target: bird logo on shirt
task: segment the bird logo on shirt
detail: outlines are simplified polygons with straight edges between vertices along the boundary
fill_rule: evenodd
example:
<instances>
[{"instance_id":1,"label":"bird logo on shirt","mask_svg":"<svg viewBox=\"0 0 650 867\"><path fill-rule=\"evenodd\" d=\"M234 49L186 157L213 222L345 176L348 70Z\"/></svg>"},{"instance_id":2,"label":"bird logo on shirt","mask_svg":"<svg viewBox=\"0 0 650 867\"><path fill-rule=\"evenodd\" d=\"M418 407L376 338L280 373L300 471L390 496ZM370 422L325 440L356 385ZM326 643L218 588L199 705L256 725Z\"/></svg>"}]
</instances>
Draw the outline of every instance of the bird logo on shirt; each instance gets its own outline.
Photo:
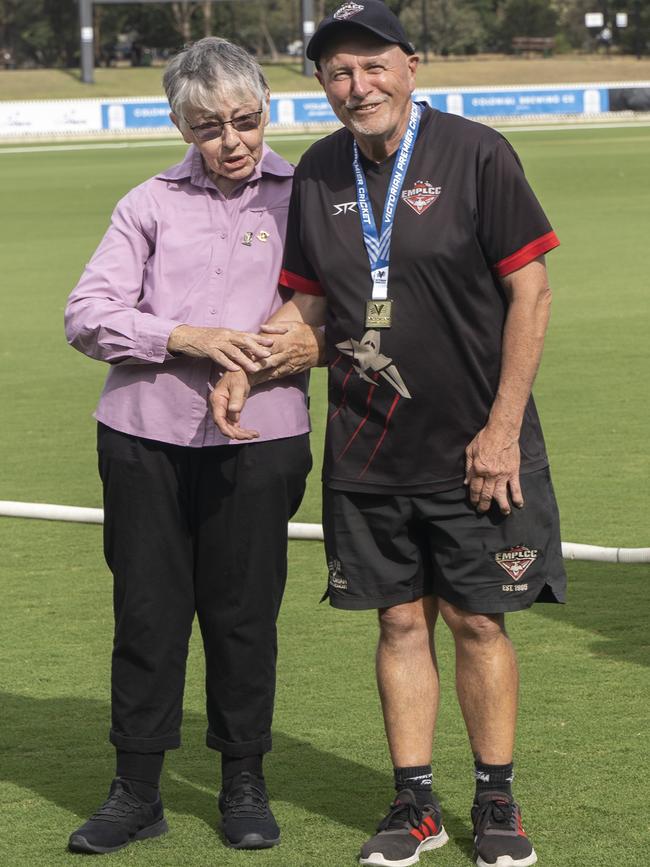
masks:
<instances>
[{"instance_id":1,"label":"bird logo on shirt","mask_svg":"<svg viewBox=\"0 0 650 867\"><path fill-rule=\"evenodd\" d=\"M335 345L342 354L352 357L355 368L360 378L372 384L376 381L367 372L378 374L384 379L404 398L412 398L393 360L380 352L380 344L381 336L379 331L369 329L358 342L352 338Z\"/></svg>"}]
</instances>

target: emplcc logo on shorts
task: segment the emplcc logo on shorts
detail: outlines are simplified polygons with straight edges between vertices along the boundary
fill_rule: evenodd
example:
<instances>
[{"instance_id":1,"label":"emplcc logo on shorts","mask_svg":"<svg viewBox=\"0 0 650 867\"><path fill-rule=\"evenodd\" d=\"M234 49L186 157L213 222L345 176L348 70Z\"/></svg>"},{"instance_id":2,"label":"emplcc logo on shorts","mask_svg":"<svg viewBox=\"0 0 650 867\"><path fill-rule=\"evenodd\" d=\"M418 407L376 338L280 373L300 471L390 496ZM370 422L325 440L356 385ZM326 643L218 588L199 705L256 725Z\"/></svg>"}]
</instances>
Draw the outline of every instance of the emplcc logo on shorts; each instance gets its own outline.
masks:
<instances>
[{"instance_id":1,"label":"emplcc logo on shorts","mask_svg":"<svg viewBox=\"0 0 650 867\"><path fill-rule=\"evenodd\" d=\"M524 546L515 546L504 551L495 553L494 558L496 562L513 580L518 581L525 573L538 557L538 549L530 549Z\"/></svg>"},{"instance_id":2,"label":"emplcc logo on shorts","mask_svg":"<svg viewBox=\"0 0 650 867\"><path fill-rule=\"evenodd\" d=\"M342 571L342 564L340 560L336 558L330 558L328 561L328 570L329 574L328 579L328 583L331 588L337 590L348 590L348 583Z\"/></svg>"},{"instance_id":3,"label":"emplcc logo on shorts","mask_svg":"<svg viewBox=\"0 0 650 867\"><path fill-rule=\"evenodd\" d=\"M351 2L349 2L344 4L335 11L332 17L337 20L345 20L364 10L364 6Z\"/></svg>"}]
</instances>

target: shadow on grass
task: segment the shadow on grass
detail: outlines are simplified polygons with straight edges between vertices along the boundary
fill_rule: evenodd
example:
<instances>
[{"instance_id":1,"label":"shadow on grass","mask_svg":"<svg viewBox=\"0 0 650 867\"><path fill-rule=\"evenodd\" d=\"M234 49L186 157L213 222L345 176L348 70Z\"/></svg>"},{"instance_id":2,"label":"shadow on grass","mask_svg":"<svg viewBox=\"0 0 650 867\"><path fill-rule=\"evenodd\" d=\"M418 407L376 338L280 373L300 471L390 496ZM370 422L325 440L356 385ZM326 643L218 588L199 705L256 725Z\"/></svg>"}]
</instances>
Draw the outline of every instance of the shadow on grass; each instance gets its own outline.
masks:
<instances>
[{"instance_id":1,"label":"shadow on grass","mask_svg":"<svg viewBox=\"0 0 650 867\"><path fill-rule=\"evenodd\" d=\"M567 623L589 632L596 636L589 648L595 656L605 656L621 661L650 667L650 639L647 626L648 594L650 590L650 568L643 564L625 564L586 562L568 562L566 566L569 580L568 605L562 606L541 604L533 607L534 613L561 623Z\"/></svg>"},{"instance_id":2,"label":"shadow on grass","mask_svg":"<svg viewBox=\"0 0 650 867\"><path fill-rule=\"evenodd\" d=\"M0 726L0 779L34 791L40 796L85 820L104 798L114 771L112 747L105 742L110 709L106 703L89 699L61 698L37 698L0 692L1 721ZM321 749L308 742L277 731L274 735L274 749L266 761L267 780L273 799L291 804L339 825L359 830L361 840L372 831L386 809L392 792L392 780L389 775ZM204 741L205 721L201 714L185 713L183 730L186 748L167 755L162 784L165 803L174 812L195 816L212 828L217 824L216 793L219 785L218 756L205 748L198 750L193 746ZM466 821L445 810L445 825L461 851L469 855L472 847L470 827Z\"/></svg>"}]
</instances>

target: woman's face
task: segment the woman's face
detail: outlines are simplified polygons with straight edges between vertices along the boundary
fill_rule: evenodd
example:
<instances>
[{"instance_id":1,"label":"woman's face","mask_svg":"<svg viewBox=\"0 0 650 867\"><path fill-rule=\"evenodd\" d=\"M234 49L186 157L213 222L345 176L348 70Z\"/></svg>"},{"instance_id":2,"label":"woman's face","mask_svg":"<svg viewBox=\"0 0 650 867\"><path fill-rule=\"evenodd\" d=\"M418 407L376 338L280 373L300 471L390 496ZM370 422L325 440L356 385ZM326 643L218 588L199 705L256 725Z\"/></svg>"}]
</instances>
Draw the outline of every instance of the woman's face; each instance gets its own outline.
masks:
<instances>
[{"instance_id":1,"label":"woman's face","mask_svg":"<svg viewBox=\"0 0 650 867\"><path fill-rule=\"evenodd\" d=\"M207 170L221 189L227 192L250 175L262 156L264 132L268 119L268 95L262 104L252 95L244 100L233 98L220 100L219 108L212 113L203 111L191 113L185 119L188 128L182 129L176 117L171 117L181 131L186 142L195 144L201 153Z\"/></svg>"}]
</instances>

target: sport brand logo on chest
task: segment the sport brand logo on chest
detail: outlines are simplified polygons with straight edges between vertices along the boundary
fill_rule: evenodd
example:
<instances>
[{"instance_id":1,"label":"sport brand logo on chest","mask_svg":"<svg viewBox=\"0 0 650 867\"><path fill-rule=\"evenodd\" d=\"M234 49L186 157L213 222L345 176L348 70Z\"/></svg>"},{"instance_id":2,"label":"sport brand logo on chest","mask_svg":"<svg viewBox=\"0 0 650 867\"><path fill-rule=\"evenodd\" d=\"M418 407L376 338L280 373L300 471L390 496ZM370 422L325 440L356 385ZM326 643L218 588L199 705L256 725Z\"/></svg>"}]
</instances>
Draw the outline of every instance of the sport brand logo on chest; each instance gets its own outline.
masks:
<instances>
[{"instance_id":1,"label":"sport brand logo on chest","mask_svg":"<svg viewBox=\"0 0 650 867\"><path fill-rule=\"evenodd\" d=\"M535 561L539 553L538 549L531 549L521 545L493 554L496 562L513 580L518 581Z\"/></svg>"},{"instance_id":2,"label":"sport brand logo on chest","mask_svg":"<svg viewBox=\"0 0 650 867\"><path fill-rule=\"evenodd\" d=\"M337 20L345 20L363 11L364 6L352 2L348 2L339 7L333 14L333 18Z\"/></svg>"},{"instance_id":3,"label":"sport brand logo on chest","mask_svg":"<svg viewBox=\"0 0 650 867\"><path fill-rule=\"evenodd\" d=\"M442 186L434 186L428 181L417 180L411 189L404 190L401 196L402 200L419 215L423 214L439 197L442 191Z\"/></svg>"}]
</instances>

